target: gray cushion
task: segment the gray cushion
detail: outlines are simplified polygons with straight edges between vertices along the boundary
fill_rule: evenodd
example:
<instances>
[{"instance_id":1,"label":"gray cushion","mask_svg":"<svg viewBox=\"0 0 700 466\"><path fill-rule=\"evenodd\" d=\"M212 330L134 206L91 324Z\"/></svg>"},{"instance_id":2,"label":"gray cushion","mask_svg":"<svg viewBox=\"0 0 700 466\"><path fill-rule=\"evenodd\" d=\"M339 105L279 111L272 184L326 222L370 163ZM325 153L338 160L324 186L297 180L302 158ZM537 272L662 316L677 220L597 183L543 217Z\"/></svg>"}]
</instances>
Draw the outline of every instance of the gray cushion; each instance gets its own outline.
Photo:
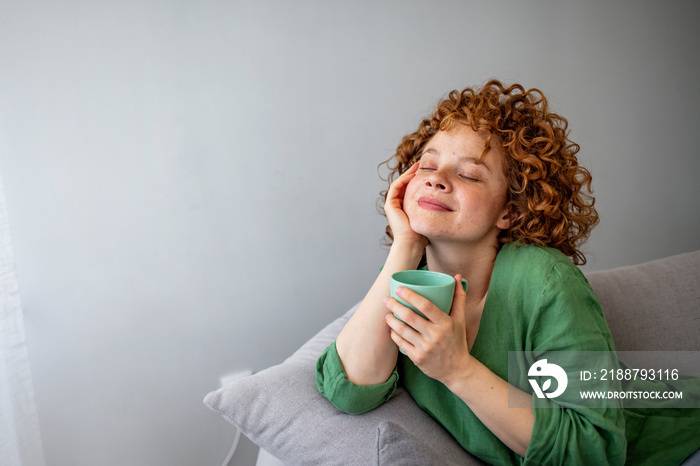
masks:
<instances>
[{"instance_id":1,"label":"gray cushion","mask_svg":"<svg viewBox=\"0 0 700 466\"><path fill-rule=\"evenodd\" d=\"M682 464L681 466L700 466L700 449L694 453L687 458Z\"/></svg>"},{"instance_id":2,"label":"gray cushion","mask_svg":"<svg viewBox=\"0 0 700 466\"><path fill-rule=\"evenodd\" d=\"M392 422L383 422L378 426L377 439L376 466L449 466L480 465L487 464L472 456L469 462L465 462L463 452L445 451L439 450L442 445L442 439L434 436L419 438Z\"/></svg>"},{"instance_id":3,"label":"gray cushion","mask_svg":"<svg viewBox=\"0 0 700 466\"><path fill-rule=\"evenodd\" d=\"M693 252L669 257L633 266L623 267L586 274L589 282L600 299L617 350L622 351L700 351L700 250Z\"/></svg>"}]
</instances>

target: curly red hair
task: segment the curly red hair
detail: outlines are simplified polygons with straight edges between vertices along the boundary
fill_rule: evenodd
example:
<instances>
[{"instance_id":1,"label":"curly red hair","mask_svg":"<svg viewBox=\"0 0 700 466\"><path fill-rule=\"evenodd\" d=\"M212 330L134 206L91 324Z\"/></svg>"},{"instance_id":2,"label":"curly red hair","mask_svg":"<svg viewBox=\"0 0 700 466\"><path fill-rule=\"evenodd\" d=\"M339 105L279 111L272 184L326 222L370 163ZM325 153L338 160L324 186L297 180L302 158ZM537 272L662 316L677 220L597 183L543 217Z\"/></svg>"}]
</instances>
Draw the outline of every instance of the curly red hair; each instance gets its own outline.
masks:
<instances>
[{"instance_id":1,"label":"curly red hair","mask_svg":"<svg viewBox=\"0 0 700 466\"><path fill-rule=\"evenodd\" d=\"M512 227L502 231L499 237L500 244L513 241L556 248L568 256L578 265L586 264L586 258L579 249L599 220L591 190L591 176L589 171L579 165L576 155L581 148L568 138L568 123L566 119L550 111L546 98L538 89L525 90L523 86L516 84L506 87L498 80L491 80L479 89L467 88L461 91L454 90L441 100L430 116L422 120L417 130L403 137L393 156L385 162L390 171L388 178L389 183L419 160L426 144L439 130L446 130L455 122L468 125L475 131L486 133L486 146L482 158L487 154L493 140L502 146L506 155L506 174L508 181L507 204L515 219ZM379 208L382 212L388 190L382 190ZM386 231L390 244L393 238L388 225Z\"/></svg>"}]
</instances>

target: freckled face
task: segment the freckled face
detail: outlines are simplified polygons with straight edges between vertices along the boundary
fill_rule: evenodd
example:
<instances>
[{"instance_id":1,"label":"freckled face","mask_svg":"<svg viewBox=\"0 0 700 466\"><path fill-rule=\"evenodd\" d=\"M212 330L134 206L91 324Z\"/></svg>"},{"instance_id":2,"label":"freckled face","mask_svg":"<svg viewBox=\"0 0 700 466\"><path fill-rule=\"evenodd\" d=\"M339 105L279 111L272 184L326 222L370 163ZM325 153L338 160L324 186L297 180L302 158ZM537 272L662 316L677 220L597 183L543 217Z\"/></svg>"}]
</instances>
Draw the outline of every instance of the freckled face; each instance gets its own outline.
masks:
<instances>
[{"instance_id":1,"label":"freckled face","mask_svg":"<svg viewBox=\"0 0 700 466\"><path fill-rule=\"evenodd\" d=\"M403 205L413 230L425 236L433 242L443 240L492 245L496 241L500 230L509 228L511 224L505 205L508 182L505 173L505 157L502 147L492 141L490 152L481 162L477 162L485 147L486 136L462 124L455 124L449 130L436 133L426 145L420 160L418 172L407 186Z\"/></svg>"}]
</instances>

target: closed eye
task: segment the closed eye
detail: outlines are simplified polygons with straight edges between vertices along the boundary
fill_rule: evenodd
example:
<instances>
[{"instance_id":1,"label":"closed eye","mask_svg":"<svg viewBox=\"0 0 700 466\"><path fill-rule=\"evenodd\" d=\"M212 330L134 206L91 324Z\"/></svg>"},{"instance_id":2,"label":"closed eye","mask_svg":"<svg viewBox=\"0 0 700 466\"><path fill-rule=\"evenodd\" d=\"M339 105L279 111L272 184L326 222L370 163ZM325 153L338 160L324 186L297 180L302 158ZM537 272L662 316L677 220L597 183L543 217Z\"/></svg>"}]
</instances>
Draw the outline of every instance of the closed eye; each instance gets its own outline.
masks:
<instances>
[{"instance_id":1,"label":"closed eye","mask_svg":"<svg viewBox=\"0 0 700 466\"><path fill-rule=\"evenodd\" d=\"M474 182L480 181L479 179L474 177L474 176L466 174L460 174L458 175L462 180Z\"/></svg>"}]
</instances>

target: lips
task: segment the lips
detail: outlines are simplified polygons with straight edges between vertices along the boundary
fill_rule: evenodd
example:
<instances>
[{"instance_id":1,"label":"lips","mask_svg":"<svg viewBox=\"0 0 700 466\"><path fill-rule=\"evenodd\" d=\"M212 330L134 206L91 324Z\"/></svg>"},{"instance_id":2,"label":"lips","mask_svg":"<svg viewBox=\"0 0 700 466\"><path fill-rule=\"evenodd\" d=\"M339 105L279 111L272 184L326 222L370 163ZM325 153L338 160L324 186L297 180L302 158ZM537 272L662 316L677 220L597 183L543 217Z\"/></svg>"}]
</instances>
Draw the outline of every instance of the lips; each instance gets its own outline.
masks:
<instances>
[{"instance_id":1,"label":"lips","mask_svg":"<svg viewBox=\"0 0 700 466\"><path fill-rule=\"evenodd\" d=\"M442 212L450 212L453 210L449 206L442 202L432 198L428 197L421 197L418 201L418 206L424 209Z\"/></svg>"}]
</instances>

